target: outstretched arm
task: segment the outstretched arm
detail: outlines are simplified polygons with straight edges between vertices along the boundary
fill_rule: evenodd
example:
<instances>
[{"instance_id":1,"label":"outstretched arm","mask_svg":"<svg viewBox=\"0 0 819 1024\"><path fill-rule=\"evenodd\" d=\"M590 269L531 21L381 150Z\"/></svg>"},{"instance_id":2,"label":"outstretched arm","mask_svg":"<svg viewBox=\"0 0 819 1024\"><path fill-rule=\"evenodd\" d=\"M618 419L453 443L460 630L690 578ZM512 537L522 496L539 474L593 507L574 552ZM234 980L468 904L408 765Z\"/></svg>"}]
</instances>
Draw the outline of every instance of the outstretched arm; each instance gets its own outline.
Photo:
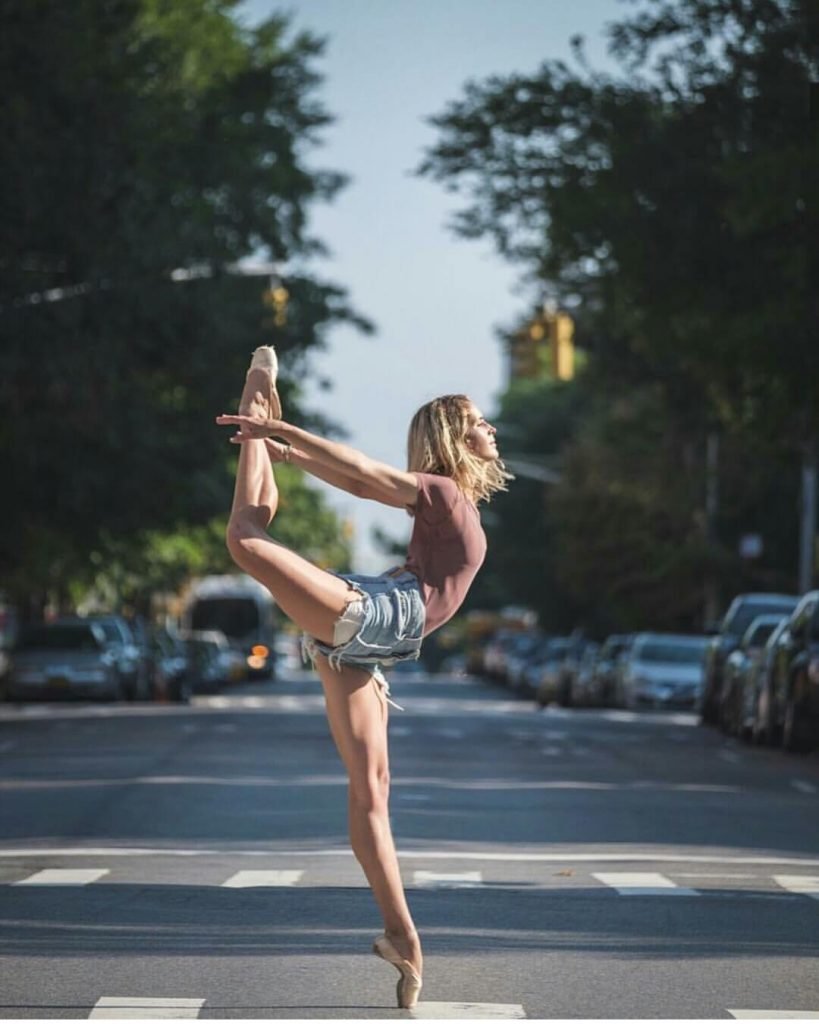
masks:
<instances>
[{"instance_id":1,"label":"outstretched arm","mask_svg":"<svg viewBox=\"0 0 819 1024\"><path fill-rule=\"evenodd\" d=\"M328 440L303 429L277 420L268 421L253 417L224 415L216 418L218 424L238 426L239 431L232 440L239 442L256 438L280 437L292 445L290 460L312 474L334 485L363 497L371 498L394 507L414 506L417 499L417 481L414 475L370 458L351 446Z\"/></svg>"}]
</instances>

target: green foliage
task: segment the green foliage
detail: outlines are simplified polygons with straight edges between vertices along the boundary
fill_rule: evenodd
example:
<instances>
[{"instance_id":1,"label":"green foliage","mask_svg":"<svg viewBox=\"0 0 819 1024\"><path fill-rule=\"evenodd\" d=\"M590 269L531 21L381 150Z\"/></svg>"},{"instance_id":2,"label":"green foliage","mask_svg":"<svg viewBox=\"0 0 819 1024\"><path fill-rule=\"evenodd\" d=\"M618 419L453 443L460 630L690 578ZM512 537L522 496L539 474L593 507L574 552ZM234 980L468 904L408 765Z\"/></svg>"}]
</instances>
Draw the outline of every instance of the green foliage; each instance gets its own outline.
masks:
<instances>
[{"instance_id":1,"label":"green foliage","mask_svg":"<svg viewBox=\"0 0 819 1024\"><path fill-rule=\"evenodd\" d=\"M707 580L719 581L725 592L741 583L793 587L797 455L819 435L819 297L810 273L819 261L819 138L808 119L808 89L819 72L815 6L801 0L644 0L637 14L610 27L611 51L627 72L618 79L588 71L580 38L572 42L584 73L576 74L560 61L545 62L537 71L474 82L432 122L441 133L418 170L468 197L453 226L464 237L492 237L499 251L523 269L525 278L569 310L576 320L576 341L590 353L585 388L597 397L578 423L550 391L530 393L544 407L541 419L514 393L503 400L515 407L511 423L518 431L537 433L552 415L556 425L528 450L562 458L564 477L541 513L543 497L530 481L496 502L497 542L508 549L496 566L495 594L529 596L549 620L576 616L600 628L693 624ZM716 429L722 433L720 544L707 543L703 509L705 436ZM766 556L756 567L743 566L734 552L739 534L759 528L765 534Z\"/></svg>"},{"instance_id":2,"label":"green foliage","mask_svg":"<svg viewBox=\"0 0 819 1024\"><path fill-rule=\"evenodd\" d=\"M343 175L306 167L305 156L331 119L312 95L321 79L312 67L324 44L306 33L287 39L287 19L276 16L251 31L242 28L229 16L236 4L227 0L116 0L101 5L93 0L5 0L0 44L0 216L6 228L0 240L0 474L14 496L0 511L0 580L23 601L81 585L92 575L89 551L146 566L163 565L153 542L190 532L203 543L211 522L229 506L232 483L225 434L214 425L215 414L235 407L250 353L259 344L274 343L283 360L282 394L289 420L304 421L299 382L308 371L307 353L322 343L328 324L346 321L366 331L370 324L348 306L343 289L306 274L304 263L323 246L306 233L308 204L331 199L344 184ZM228 267L249 254L286 263L287 326L274 327L261 299L265 281L231 275ZM305 498L303 513L317 516L315 537L328 529L327 511ZM209 275L177 282L170 275L181 267ZM169 570L186 556L184 542L168 555Z\"/></svg>"}]
</instances>

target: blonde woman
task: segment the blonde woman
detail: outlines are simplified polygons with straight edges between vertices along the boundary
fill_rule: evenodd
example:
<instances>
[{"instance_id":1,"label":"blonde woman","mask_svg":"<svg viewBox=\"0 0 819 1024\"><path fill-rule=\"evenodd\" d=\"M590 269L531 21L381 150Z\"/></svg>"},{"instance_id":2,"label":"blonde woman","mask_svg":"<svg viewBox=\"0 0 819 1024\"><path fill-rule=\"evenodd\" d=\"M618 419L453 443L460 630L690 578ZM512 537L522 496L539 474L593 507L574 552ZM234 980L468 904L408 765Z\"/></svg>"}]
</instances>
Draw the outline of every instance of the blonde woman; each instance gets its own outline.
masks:
<instances>
[{"instance_id":1,"label":"blonde woman","mask_svg":"<svg viewBox=\"0 0 819 1024\"><path fill-rule=\"evenodd\" d=\"M281 610L304 631L304 646L313 661L323 686L330 729L349 778L348 799L349 831L352 848L369 882L384 920L384 933L375 940L373 951L399 969L397 999L399 1008L415 1007L422 984L422 949L406 900L388 817L389 784L387 730L389 688L380 668L419 656L422 639L456 613L485 557L486 545L477 504L504 488L510 477L499 458L494 429L465 395L447 395L427 403L415 414L408 433L408 472L381 463L346 445L324 439L284 421L276 386L277 362L274 350L265 346L254 353L237 415L220 415L215 422L238 428L231 441L241 445L226 545L238 566L268 587ZM408 511L415 521L405 564L378 576L329 573L273 540L266 531L277 511L278 495L272 463L288 462L349 493Z\"/></svg>"}]
</instances>

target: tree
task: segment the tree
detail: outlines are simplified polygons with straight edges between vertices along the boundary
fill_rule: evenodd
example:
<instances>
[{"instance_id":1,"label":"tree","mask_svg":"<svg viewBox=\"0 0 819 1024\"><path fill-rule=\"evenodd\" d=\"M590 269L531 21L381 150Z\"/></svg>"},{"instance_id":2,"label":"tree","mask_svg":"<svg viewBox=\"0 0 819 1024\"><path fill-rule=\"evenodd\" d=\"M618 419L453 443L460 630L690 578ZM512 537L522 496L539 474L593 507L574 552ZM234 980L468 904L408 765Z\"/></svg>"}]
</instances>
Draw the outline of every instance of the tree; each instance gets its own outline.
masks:
<instances>
[{"instance_id":1,"label":"tree","mask_svg":"<svg viewBox=\"0 0 819 1024\"><path fill-rule=\"evenodd\" d=\"M88 552L119 559L129 549L138 563L141 538L205 525L229 505L231 482L224 435L213 424L215 414L235 406L250 351L260 344L275 342L283 363L282 393L289 419L304 421L298 382L329 324L345 320L366 331L372 327L348 305L343 289L310 276L305 265L323 246L306 231L309 203L330 200L344 184L343 175L307 168L304 157L331 119L312 95L321 79L312 67L324 44L305 32L287 41L288 20L277 16L248 31L231 19L232 0L117 0L101 5L93 0L4 0L0 49L0 215L6 228L0 240L0 401L5 414L0 429L0 472L14 498L0 512L0 572L6 589L39 608L45 593L95 576ZM274 326L262 301L262 282L234 276L228 268L253 253L286 265L287 325ZM190 280L173 280L180 267L194 272Z\"/></svg>"},{"instance_id":2,"label":"tree","mask_svg":"<svg viewBox=\"0 0 819 1024\"><path fill-rule=\"evenodd\" d=\"M610 28L611 51L625 67L625 78L573 73L561 62L547 62L533 75L516 74L467 85L464 96L431 120L441 133L418 170L470 198L452 225L464 237L491 237L502 254L522 268L526 280L570 310L577 323L577 339L590 353L589 371L605 401L641 405L646 395L670 436L646 430L669 459L674 451L704 488L705 435L720 428L731 453L757 446L759 466L779 460L779 491L792 495L793 452L812 445L819 432L819 348L816 344L817 296L810 269L817 265L819 140L808 121L808 90L819 66L816 6L795 0L644 0L641 13ZM571 533L581 509L571 501L591 487L599 498L630 473L634 486L625 493L644 530L620 536L638 558L645 528L669 536L654 495L661 478L634 445L629 466L619 466L605 432L617 422L602 412L596 431L584 433L567 453L562 526ZM684 503L691 521L673 526L670 536L698 536L701 555L689 550L690 567L736 581L735 557L728 546L715 550L702 523L702 497ZM771 497L765 468L762 485L745 477L745 493ZM595 520L595 540L611 541L602 516ZM773 499L762 520L788 513ZM667 620L686 615L680 604L669 608ZM648 79L638 74L657 51ZM588 72L579 38L574 53ZM669 502L678 494L667 480ZM773 544L780 557L790 546ZM675 572L668 568L669 597Z\"/></svg>"}]
</instances>

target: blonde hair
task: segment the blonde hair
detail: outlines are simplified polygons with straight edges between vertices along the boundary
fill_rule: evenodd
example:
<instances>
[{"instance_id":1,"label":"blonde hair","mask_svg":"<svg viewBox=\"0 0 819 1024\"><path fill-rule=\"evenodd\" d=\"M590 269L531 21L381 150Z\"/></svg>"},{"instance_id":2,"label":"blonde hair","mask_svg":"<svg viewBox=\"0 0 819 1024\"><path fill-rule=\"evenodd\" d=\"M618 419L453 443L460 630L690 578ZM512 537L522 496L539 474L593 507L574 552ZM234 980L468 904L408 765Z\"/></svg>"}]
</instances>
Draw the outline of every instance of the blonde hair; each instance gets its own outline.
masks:
<instances>
[{"instance_id":1,"label":"blonde hair","mask_svg":"<svg viewBox=\"0 0 819 1024\"><path fill-rule=\"evenodd\" d=\"M445 476L453 479L471 501L489 501L495 492L507 490L507 481L514 478L500 459L489 462L480 459L471 453L465 441L470 428L469 413L473 404L465 394L441 396L425 404L414 415L409 428L407 448L408 470Z\"/></svg>"}]
</instances>

